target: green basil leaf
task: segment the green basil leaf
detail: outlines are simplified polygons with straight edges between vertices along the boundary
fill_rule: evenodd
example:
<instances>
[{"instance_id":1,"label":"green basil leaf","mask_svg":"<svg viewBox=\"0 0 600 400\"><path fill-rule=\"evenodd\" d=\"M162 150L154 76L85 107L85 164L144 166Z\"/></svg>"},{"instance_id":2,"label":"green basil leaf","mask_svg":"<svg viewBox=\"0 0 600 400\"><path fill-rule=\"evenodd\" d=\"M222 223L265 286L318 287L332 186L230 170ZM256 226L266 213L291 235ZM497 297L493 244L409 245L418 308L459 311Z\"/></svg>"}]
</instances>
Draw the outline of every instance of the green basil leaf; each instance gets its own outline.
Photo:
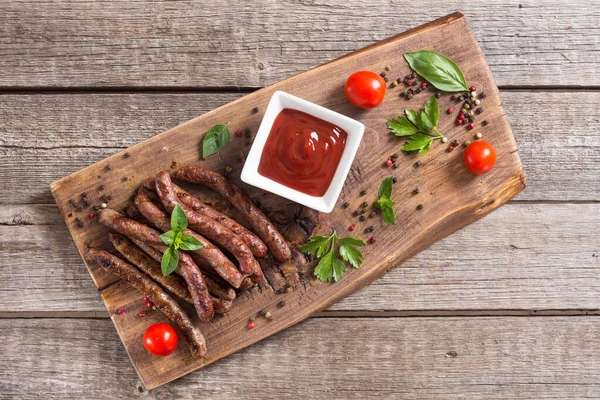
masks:
<instances>
[{"instance_id":1,"label":"green basil leaf","mask_svg":"<svg viewBox=\"0 0 600 400\"><path fill-rule=\"evenodd\" d=\"M382 218L386 223L391 225L395 225L396 221L395 220L395 215L392 206L389 206L389 205L382 209Z\"/></svg>"},{"instance_id":2,"label":"green basil leaf","mask_svg":"<svg viewBox=\"0 0 600 400\"><path fill-rule=\"evenodd\" d=\"M171 230L172 231L168 231L160 235L161 240L167 245L170 245L174 243L175 239L175 232Z\"/></svg>"},{"instance_id":3,"label":"green basil leaf","mask_svg":"<svg viewBox=\"0 0 600 400\"><path fill-rule=\"evenodd\" d=\"M409 136L417 133L417 129L415 125L414 125L404 116L393 119L387 121L387 125L393 134L397 136Z\"/></svg>"},{"instance_id":4,"label":"green basil leaf","mask_svg":"<svg viewBox=\"0 0 600 400\"><path fill-rule=\"evenodd\" d=\"M391 198L393 182L393 178L391 177L387 177L389 178L384 179L381 184L379 189L378 196L381 197L387 196L385 197Z\"/></svg>"},{"instance_id":5,"label":"green basil leaf","mask_svg":"<svg viewBox=\"0 0 600 400\"><path fill-rule=\"evenodd\" d=\"M182 232L187 228L188 224L186 215L184 211L178 203L174 208L171 215L171 229L176 232Z\"/></svg>"},{"instance_id":6,"label":"green basil leaf","mask_svg":"<svg viewBox=\"0 0 600 400\"><path fill-rule=\"evenodd\" d=\"M212 127L204 137L202 145L203 158L207 158L207 157L216 153L222 149L227 145L230 140L230 133L226 125L220 124Z\"/></svg>"},{"instance_id":7,"label":"green basil leaf","mask_svg":"<svg viewBox=\"0 0 600 400\"><path fill-rule=\"evenodd\" d=\"M193 251L198 250L204 247L204 245L197 239L193 236L187 234L183 234L181 237L181 242L179 248L185 251Z\"/></svg>"},{"instance_id":8,"label":"green basil leaf","mask_svg":"<svg viewBox=\"0 0 600 400\"><path fill-rule=\"evenodd\" d=\"M432 139L429 135L418 133L420 134L412 135L404 145L402 150L407 151L411 151L420 150L428 146L431 146Z\"/></svg>"},{"instance_id":9,"label":"green basil leaf","mask_svg":"<svg viewBox=\"0 0 600 400\"><path fill-rule=\"evenodd\" d=\"M359 268L363 260L363 257L361 252L350 245L346 245L340 244L339 249L339 253L342 258L347 262L351 264L355 268Z\"/></svg>"},{"instance_id":10,"label":"green basil leaf","mask_svg":"<svg viewBox=\"0 0 600 400\"><path fill-rule=\"evenodd\" d=\"M162 273L165 277L175 271L179 262L179 252L172 247L169 247L163 254L161 262L161 267Z\"/></svg>"},{"instance_id":11,"label":"green basil leaf","mask_svg":"<svg viewBox=\"0 0 600 400\"><path fill-rule=\"evenodd\" d=\"M429 100L426 103L424 109L425 107L425 112L429 118L430 123L434 127L436 127L438 123L439 113L438 103L436 98L435 96L431 96Z\"/></svg>"},{"instance_id":12,"label":"green basil leaf","mask_svg":"<svg viewBox=\"0 0 600 400\"><path fill-rule=\"evenodd\" d=\"M405 115L408 120L419 130L422 130L421 120L419 112L411 109L405 109Z\"/></svg>"},{"instance_id":13,"label":"green basil leaf","mask_svg":"<svg viewBox=\"0 0 600 400\"><path fill-rule=\"evenodd\" d=\"M459 67L451 60L433 51L424 50L413 52L405 53L404 56L411 68L418 74L439 90L450 92L469 91L463 74Z\"/></svg>"}]
</instances>

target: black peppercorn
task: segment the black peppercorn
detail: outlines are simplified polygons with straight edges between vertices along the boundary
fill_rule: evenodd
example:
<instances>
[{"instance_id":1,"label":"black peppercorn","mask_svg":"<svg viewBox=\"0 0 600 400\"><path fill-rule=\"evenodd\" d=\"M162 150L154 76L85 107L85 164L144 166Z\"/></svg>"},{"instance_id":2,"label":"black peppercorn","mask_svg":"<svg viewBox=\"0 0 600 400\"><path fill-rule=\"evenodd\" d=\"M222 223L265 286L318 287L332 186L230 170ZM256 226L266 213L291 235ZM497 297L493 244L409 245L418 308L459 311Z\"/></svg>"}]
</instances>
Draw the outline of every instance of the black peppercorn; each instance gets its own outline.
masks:
<instances>
[{"instance_id":1,"label":"black peppercorn","mask_svg":"<svg viewBox=\"0 0 600 400\"><path fill-rule=\"evenodd\" d=\"M362 214L359 218L360 223L361 222L364 222L366 219L367 218L363 215Z\"/></svg>"},{"instance_id":2,"label":"black peppercorn","mask_svg":"<svg viewBox=\"0 0 600 400\"><path fill-rule=\"evenodd\" d=\"M360 210L359 214L362 215L366 213L366 211L367 210L363 209L361 210Z\"/></svg>"},{"instance_id":3,"label":"black peppercorn","mask_svg":"<svg viewBox=\"0 0 600 400\"><path fill-rule=\"evenodd\" d=\"M481 92L479 95L480 100L481 99L485 99L487 97L487 93L484 91L485 92Z\"/></svg>"},{"instance_id":4,"label":"black peppercorn","mask_svg":"<svg viewBox=\"0 0 600 400\"><path fill-rule=\"evenodd\" d=\"M352 216L355 217L359 216L360 215L360 211L359 210L355 210L354 212L353 210Z\"/></svg>"},{"instance_id":5,"label":"black peppercorn","mask_svg":"<svg viewBox=\"0 0 600 400\"><path fill-rule=\"evenodd\" d=\"M453 101L455 101L457 98L457 96L455 95L451 95L450 99Z\"/></svg>"},{"instance_id":6,"label":"black peppercorn","mask_svg":"<svg viewBox=\"0 0 600 400\"><path fill-rule=\"evenodd\" d=\"M398 179L395 177L393 177L392 181L394 184L398 182Z\"/></svg>"},{"instance_id":7,"label":"black peppercorn","mask_svg":"<svg viewBox=\"0 0 600 400\"><path fill-rule=\"evenodd\" d=\"M360 195L363 196L367 194L367 192L364 188L362 191L361 189Z\"/></svg>"},{"instance_id":8,"label":"black peppercorn","mask_svg":"<svg viewBox=\"0 0 600 400\"><path fill-rule=\"evenodd\" d=\"M416 168L420 168L418 167L422 166L422 162L420 160L416 162L412 165Z\"/></svg>"},{"instance_id":9,"label":"black peppercorn","mask_svg":"<svg viewBox=\"0 0 600 400\"><path fill-rule=\"evenodd\" d=\"M365 201L361 203L360 207L362 208L366 208L368 205L369 204Z\"/></svg>"},{"instance_id":10,"label":"black peppercorn","mask_svg":"<svg viewBox=\"0 0 600 400\"><path fill-rule=\"evenodd\" d=\"M412 72L410 76L412 79L416 78L417 75L416 72Z\"/></svg>"},{"instance_id":11,"label":"black peppercorn","mask_svg":"<svg viewBox=\"0 0 600 400\"><path fill-rule=\"evenodd\" d=\"M389 81L388 77L383 76L385 77L383 77L384 82L388 82Z\"/></svg>"},{"instance_id":12,"label":"black peppercorn","mask_svg":"<svg viewBox=\"0 0 600 400\"><path fill-rule=\"evenodd\" d=\"M487 126L489 124L488 120L485 120L481 123L485 126Z\"/></svg>"},{"instance_id":13,"label":"black peppercorn","mask_svg":"<svg viewBox=\"0 0 600 400\"><path fill-rule=\"evenodd\" d=\"M259 108L258 107L255 107L252 109L252 113L255 114L259 112Z\"/></svg>"},{"instance_id":14,"label":"black peppercorn","mask_svg":"<svg viewBox=\"0 0 600 400\"><path fill-rule=\"evenodd\" d=\"M415 208L418 210L422 210L423 209L423 205L421 204L420 204Z\"/></svg>"},{"instance_id":15,"label":"black peppercorn","mask_svg":"<svg viewBox=\"0 0 600 400\"><path fill-rule=\"evenodd\" d=\"M386 72L381 72L379 75L382 77L386 77L387 73L386 75Z\"/></svg>"},{"instance_id":16,"label":"black peppercorn","mask_svg":"<svg viewBox=\"0 0 600 400\"><path fill-rule=\"evenodd\" d=\"M484 111L483 108L479 108L475 110L475 114L480 114Z\"/></svg>"},{"instance_id":17,"label":"black peppercorn","mask_svg":"<svg viewBox=\"0 0 600 400\"><path fill-rule=\"evenodd\" d=\"M405 92L401 92L399 96L402 98L406 97L406 93Z\"/></svg>"},{"instance_id":18,"label":"black peppercorn","mask_svg":"<svg viewBox=\"0 0 600 400\"><path fill-rule=\"evenodd\" d=\"M345 202L342 204L342 208L346 209L347 208L348 208L350 204L349 202Z\"/></svg>"},{"instance_id":19,"label":"black peppercorn","mask_svg":"<svg viewBox=\"0 0 600 400\"><path fill-rule=\"evenodd\" d=\"M368 218L372 218L376 216L376 214L373 210L368 216Z\"/></svg>"},{"instance_id":20,"label":"black peppercorn","mask_svg":"<svg viewBox=\"0 0 600 400\"><path fill-rule=\"evenodd\" d=\"M415 90L416 95L417 94L421 93L422 89L420 87L416 89Z\"/></svg>"},{"instance_id":21,"label":"black peppercorn","mask_svg":"<svg viewBox=\"0 0 600 400\"><path fill-rule=\"evenodd\" d=\"M420 193L420 189L418 187L413 190L413 195L416 195Z\"/></svg>"},{"instance_id":22,"label":"black peppercorn","mask_svg":"<svg viewBox=\"0 0 600 400\"><path fill-rule=\"evenodd\" d=\"M441 96L441 93L437 92L436 91L435 96L438 100Z\"/></svg>"},{"instance_id":23,"label":"black peppercorn","mask_svg":"<svg viewBox=\"0 0 600 400\"><path fill-rule=\"evenodd\" d=\"M406 96L406 98L410 100L411 99L413 98L413 95L410 93L409 92Z\"/></svg>"}]
</instances>

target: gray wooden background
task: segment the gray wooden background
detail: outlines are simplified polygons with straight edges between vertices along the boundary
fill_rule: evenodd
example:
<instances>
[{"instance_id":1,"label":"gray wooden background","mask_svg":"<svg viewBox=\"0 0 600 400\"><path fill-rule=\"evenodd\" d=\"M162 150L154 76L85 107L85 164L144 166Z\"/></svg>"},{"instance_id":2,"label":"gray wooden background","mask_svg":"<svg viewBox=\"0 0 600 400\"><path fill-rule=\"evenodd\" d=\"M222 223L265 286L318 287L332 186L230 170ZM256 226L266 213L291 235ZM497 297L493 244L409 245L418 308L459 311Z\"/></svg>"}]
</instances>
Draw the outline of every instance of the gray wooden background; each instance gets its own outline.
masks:
<instances>
[{"instance_id":1,"label":"gray wooden background","mask_svg":"<svg viewBox=\"0 0 600 400\"><path fill-rule=\"evenodd\" d=\"M352 398L600 398L600 259L592 256L600 251L600 1L444 1L356 0L162 1L136 0L4 0L0 2L0 358L0 399L74 398L223 399ZM309 320L193 374L148 393L142 388L51 197L48 185L52 181L256 89L453 11L463 11L479 40L496 79L518 142L528 179L528 188L508 205L431 247L358 293Z\"/></svg>"}]
</instances>

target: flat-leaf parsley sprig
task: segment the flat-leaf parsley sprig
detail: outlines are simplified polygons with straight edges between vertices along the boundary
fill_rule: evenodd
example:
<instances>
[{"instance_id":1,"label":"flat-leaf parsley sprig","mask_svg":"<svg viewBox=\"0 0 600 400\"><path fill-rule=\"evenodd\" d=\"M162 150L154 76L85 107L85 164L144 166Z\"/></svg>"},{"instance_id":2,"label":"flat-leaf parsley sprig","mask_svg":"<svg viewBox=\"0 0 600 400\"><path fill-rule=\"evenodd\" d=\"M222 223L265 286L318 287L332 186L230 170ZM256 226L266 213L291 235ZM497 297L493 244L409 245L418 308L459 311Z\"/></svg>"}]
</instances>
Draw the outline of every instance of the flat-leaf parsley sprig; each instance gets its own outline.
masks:
<instances>
[{"instance_id":1,"label":"flat-leaf parsley sprig","mask_svg":"<svg viewBox=\"0 0 600 400\"><path fill-rule=\"evenodd\" d=\"M393 134L400 137L405 137L410 137L401 149L405 151L414 151L418 150L420 154L425 154L430 150L433 140L446 138L437 129L439 114L438 102L435 96L431 96L425 105L424 110L419 112L411 109L405 109L404 115L387 121L387 126Z\"/></svg>"},{"instance_id":2,"label":"flat-leaf parsley sprig","mask_svg":"<svg viewBox=\"0 0 600 400\"><path fill-rule=\"evenodd\" d=\"M343 260L350 264L354 268L358 269L363 260L363 254L355 247L361 247L366 245L364 241L351 237L339 238L335 230L330 236L313 236L302 246L301 251L307 254L312 255L316 253L317 258L321 259L315 268L314 275L320 280L324 282L339 281L346 270L346 265L335 255L336 241L339 245L338 248L339 254Z\"/></svg>"},{"instance_id":3,"label":"flat-leaf parsley sprig","mask_svg":"<svg viewBox=\"0 0 600 400\"><path fill-rule=\"evenodd\" d=\"M382 210L382 217L384 221L388 224L395 225L395 216L393 208L395 204L391 199L392 193L393 179L394 178L390 177L383 180L382 184L380 186L378 194L379 198L374 204L374 206Z\"/></svg>"},{"instance_id":4,"label":"flat-leaf parsley sprig","mask_svg":"<svg viewBox=\"0 0 600 400\"><path fill-rule=\"evenodd\" d=\"M179 262L179 249L186 251L191 251L198 250L204 247L194 236L182 233L187 229L188 223L187 218L184 211L180 205L176 205L173 210L171 217L171 230L159 235L162 241L170 247L163 253L161 264L162 274L166 276L172 273L176 269Z\"/></svg>"}]
</instances>

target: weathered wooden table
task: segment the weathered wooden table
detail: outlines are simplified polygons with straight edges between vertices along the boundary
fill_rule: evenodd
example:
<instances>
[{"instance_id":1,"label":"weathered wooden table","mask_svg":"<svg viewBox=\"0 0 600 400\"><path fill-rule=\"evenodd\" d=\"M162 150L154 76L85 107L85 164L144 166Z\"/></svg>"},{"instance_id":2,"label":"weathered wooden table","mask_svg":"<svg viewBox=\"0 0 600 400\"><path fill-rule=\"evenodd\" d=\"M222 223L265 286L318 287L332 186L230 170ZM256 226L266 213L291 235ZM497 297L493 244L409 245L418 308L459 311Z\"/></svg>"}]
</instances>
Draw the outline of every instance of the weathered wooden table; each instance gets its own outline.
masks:
<instances>
[{"instance_id":1,"label":"weathered wooden table","mask_svg":"<svg viewBox=\"0 0 600 400\"><path fill-rule=\"evenodd\" d=\"M242 398L278 399L293 398L569 398L600 397L600 258L593 255L600 252L600 72L600 2L538 1L430 2L311 0L201 2L197 1L32 1L0 2L0 392L0 398ZM465 13L487 57L501 91L527 172L528 188L507 206L431 247L363 290L315 317L217 363L148 393L140 384L49 193L49 182L251 91L457 9Z\"/></svg>"}]
</instances>

